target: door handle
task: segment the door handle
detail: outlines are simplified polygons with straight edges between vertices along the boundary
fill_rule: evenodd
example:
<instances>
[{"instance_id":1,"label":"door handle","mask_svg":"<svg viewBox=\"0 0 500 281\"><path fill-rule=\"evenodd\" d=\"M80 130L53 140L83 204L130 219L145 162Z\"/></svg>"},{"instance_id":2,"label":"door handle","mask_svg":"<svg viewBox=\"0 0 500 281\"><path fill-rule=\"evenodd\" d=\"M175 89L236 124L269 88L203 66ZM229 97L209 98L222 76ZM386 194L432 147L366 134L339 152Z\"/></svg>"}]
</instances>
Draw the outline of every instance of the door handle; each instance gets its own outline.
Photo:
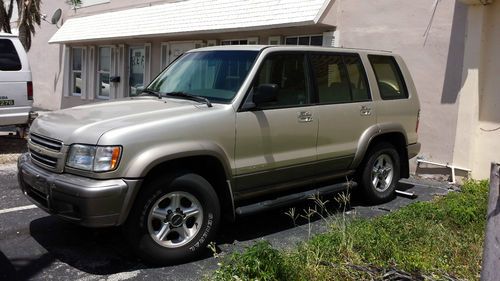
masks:
<instances>
[{"instance_id":1,"label":"door handle","mask_svg":"<svg viewBox=\"0 0 500 281\"><path fill-rule=\"evenodd\" d=\"M302 122L300 123L307 122L311 122L313 121L312 114L310 112L304 111L298 113L298 122Z\"/></svg>"},{"instance_id":2,"label":"door handle","mask_svg":"<svg viewBox=\"0 0 500 281\"><path fill-rule=\"evenodd\" d=\"M363 116L369 116L371 115L371 111L372 109L370 107L366 106L361 106L360 114Z\"/></svg>"}]
</instances>

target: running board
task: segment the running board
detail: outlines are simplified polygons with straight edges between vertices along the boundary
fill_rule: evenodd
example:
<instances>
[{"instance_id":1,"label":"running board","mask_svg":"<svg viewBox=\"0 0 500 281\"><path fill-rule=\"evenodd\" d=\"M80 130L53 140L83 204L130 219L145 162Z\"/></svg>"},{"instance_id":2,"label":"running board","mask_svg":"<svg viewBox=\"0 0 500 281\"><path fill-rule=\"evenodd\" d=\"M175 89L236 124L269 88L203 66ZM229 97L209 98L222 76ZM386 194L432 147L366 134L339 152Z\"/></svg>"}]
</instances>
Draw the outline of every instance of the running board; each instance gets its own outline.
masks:
<instances>
[{"instance_id":1,"label":"running board","mask_svg":"<svg viewBox=\"0 0 500 281\"><path fill-rule=\"evenodd\" d=\"M346 182L327 186L316 189L306 191L292 194L274 199L260 202L249 205L243 206L236 208L235 213L239 216L244 216L274 209L286 206L298 202L306 200L311 197L315 195L325 195L345 190L350 187L356 187L358 183L352 182Z\"/></svg>"}]
</instances>

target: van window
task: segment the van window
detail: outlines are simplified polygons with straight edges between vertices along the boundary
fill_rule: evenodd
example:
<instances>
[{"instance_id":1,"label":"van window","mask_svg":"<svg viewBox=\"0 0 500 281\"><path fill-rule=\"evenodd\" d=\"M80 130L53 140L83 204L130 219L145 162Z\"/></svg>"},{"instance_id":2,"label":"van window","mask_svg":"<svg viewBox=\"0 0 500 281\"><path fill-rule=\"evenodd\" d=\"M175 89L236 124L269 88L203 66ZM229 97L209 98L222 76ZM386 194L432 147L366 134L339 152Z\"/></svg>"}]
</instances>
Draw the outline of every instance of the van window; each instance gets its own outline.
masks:
<instances>
[{"instance_id":1,"label":"van window","mask_svg":"<svg viewBox=\"0 0 500 281\"><path fill-rule=\"evenodd\" d=\"M386 100L395 99L401 99L408 98L408 93L400 70L394 58L389 56L368 55L369 59L376 76L377 82L379 88L380 94L382 99Z\"/></svg>"},{"instance_id":2,"label":"van window","mask_svg":"<svg viewBox=\"0 0 500 281\"><path fill-rule=\"evenodd\" d=\"M304 105L309 103L309 90L307 76L305 54L272 54L265 59L257 75L253 85L255 88L262 84L274 84L278 85L277 101L267 103L264 105L259 105L259 107L268 108Z\"/></svg>"},{"instance_id":3,"label":"van window","mask_svg":"<svg viewBox=\"0 0 500 281\"><path fill-rule=\"evenodd\" d=\"M21 70L22 66L19 57L15 48L11 40L7 39L0 39L0 70L3 71L17 71Z\"/></svg>"}]
</instances>

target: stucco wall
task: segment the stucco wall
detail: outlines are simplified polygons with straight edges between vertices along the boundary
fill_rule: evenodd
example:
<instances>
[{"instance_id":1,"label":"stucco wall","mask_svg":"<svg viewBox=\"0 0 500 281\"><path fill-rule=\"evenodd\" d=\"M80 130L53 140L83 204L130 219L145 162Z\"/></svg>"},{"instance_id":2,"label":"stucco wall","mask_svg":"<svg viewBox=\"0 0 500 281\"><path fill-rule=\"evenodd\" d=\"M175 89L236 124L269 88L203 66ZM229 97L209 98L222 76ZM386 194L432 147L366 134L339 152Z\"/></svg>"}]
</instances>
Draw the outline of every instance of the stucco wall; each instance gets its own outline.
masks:
<instances>
[{"instance_id":1,"label":"stucco wall","mask_svg":"<svg viewBox=\"0 0 500 281\"><path fill-rule=\"evenodd\" d=\"M431 19L435 0L385 0L375 1L353 0L340 0L338 18L339 42L342 47L351 47L388 50L402 55L412 74L419 96L421 104L421 117L419 133L419 140L422 144L421 155L427 159L443 163L452 162L456 128L456 122L458 106L456 97L458 92L462 74L461 67L463 53L466 7L452 0L445 0L439 1L427 38L424 34Z\"/></svg>"},{"instance_id":2,"label":"stucco wall","mask_svg":"<svg viewBox=\"0 0 500 281\"><path fill-rule=\"evenodd\" d=\"M460 92L460 97L459 119L457 131L457 140L455 144L455 162L468 168L472 169L472 177L476 179L484 179L489 177L490 162L500 162L500 97L499 93L500 85L499 75L500 71L500 20L500 3L496 0L493 4L485 6L470 6L468 13L466 45L464 63L464 70L462 88Z\"/></svg>"}]
</instances>

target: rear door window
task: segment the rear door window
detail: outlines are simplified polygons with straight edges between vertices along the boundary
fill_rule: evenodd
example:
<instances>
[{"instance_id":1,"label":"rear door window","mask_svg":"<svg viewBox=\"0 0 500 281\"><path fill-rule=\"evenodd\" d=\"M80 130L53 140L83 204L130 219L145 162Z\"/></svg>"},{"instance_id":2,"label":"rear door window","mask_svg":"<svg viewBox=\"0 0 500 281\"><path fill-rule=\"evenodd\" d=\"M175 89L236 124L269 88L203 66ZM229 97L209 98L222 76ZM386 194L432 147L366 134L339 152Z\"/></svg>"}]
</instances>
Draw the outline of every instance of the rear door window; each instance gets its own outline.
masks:
<instances>
[{"instance_id":1,"label":"rear door window","mask_svg":"<svg viewBox=\"0 0 500 281\"><path fill-rule=\"evenodd\" d=\"M312 65L320 103L342 103L368 101L370 100L370 94L367 86L367 82L363 67L359 56L347 54L310 54L311 65Z\"/></svg>"},{"instance_id":2,"label":"rear door window","mask_svg":"<svg viewBox=\"0 0 500 281\"><path fill-rule=\"evenodd\" d=\"M408 92L403 78L400 70L395 59L391 56L387 56L369 55L369 59L376 76L377 82L379 88L380 94L382 99L386 100L397 99L401 99L408 98Z\"/></svg>"},{"instance_id":3,"label":"rear door window","mask_svg":"<svg viewBox=\"0 0 500 281\"><path fill-rule=\"evenodd\" d=\"M0 70L3 71L18 71L22 68L20 60L16 50L11 40L7 39L0 39Z\"/></svg>"}]
</instances>

